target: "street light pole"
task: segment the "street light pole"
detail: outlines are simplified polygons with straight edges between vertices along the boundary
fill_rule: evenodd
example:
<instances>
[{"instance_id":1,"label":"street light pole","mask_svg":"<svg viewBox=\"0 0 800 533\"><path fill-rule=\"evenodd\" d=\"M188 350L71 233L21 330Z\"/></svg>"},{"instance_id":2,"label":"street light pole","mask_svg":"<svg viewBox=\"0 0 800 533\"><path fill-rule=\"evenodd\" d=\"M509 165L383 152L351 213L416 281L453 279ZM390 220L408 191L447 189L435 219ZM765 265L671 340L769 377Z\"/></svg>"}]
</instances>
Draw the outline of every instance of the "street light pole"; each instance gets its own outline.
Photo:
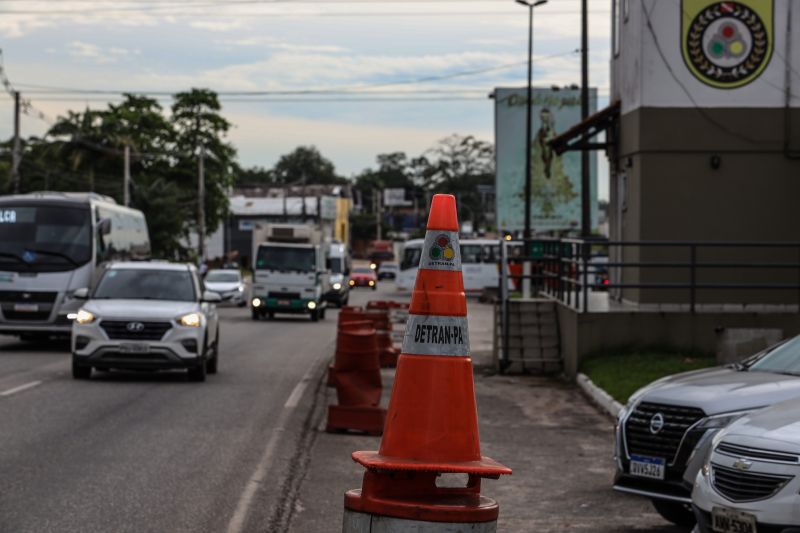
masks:
<instances>
[{"instance_id":1,"label":"street light pole","mask_svg":"<svg viewBox=\"0 0 800 533\"><path fill-rule=\"evenodd\" d=\"M519 4L529 9L528 56L527 98L526 103L526 133L525 156L525 183L524 187L525 209L524 232L523 236L526 240L531 238L531 205L532 201L531 164L532 124L532 75L533 35L533 11L535 7L545 4L549 0L539 0L532 2L525 0L514 0Z\"/></svg>"}]
</instances>

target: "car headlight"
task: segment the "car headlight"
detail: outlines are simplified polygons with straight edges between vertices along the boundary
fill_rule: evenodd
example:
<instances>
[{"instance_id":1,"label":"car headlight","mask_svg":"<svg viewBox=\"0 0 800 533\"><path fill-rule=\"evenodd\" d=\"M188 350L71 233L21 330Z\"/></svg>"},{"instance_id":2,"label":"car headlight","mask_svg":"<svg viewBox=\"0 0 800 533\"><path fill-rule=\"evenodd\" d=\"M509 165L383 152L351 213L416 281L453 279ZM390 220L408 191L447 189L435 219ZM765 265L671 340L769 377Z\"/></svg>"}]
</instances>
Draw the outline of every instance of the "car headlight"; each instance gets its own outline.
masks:
<instances>
[{"instance_id":1,"label":"car headlight","mask_svg":"<svg viewBox=\"0 0 800 533\"><path fill-rule=\"evenodd\" d=\"M251 303L253 307L260 307L262 304L262 300L261 302L260 298L253 298Z\"/></svg>"},{"instance_id":2,"label":"car headlight","mask_svg":"<svg viewBox=\"0 0 800 533\"><path fill-rule=\"evenodd\" d=\"M244 287L240 285L237 289L238 289L238 292L244 292Z\"/></svg>"},{"instance_id":3,"label":"car headlight","mask_svg":"<svg viewBox=\"0 0 800 533\"><path fill-rule=\"evenodd\" d=\"M313 310L317 307L317 305L315 301L309 301L307 304L308 309Z\"/></svg>"},{"instance_id":4,"label":"car headlight","mask_svg":"<svg viewBox=\"0 0 800 533\"><path fill-rule=\"evenodd\" d=\"M372 263L371 262L370 267L372 270L376 270L377 269L377 265L376 263Z\"/></svg>"},{"instance_id":5,"label":"car headlight","mask_svg":"<svg viewBox=\"0 0 800 533\"><path fill-rule=\"evenodd\" d=\"M335 290L340 290L342 287L341 283L337 283L339 282L332 284L332 288Z\"/></svg>"},{"instance_id":6,"label":"car headlight","mask_svg":"<svg viewBox=\"0 0 800 533\"><path fill-rule=\"evenodd\" d=\"M351 280L353 279L349 280L349 285L351 286L355 286L355 280Z\"/></svg>"},{"instance_id":7,"label":"car headlight","mask_svg":"<svg viewBox=\"0 0 800 533\"><path fill-rule=\"evenodd\" d=\"M721 429L729 425L729 424L753 411L754 410L749 410L745 411L741 411L730 413L726 413L708 417L701 421L696 427L701 430L716 429Z\"/></svg>"},{"instance_id":8,"label":"car headlight","mask_svg":"<svg viewBox=\"0 0 800 533\"><path fill-rule=\"evenodd\" d=\"M373 286L375 285L375 281L371 280L369 280L368 284L370 285L368 286Z\"/></svg>"},{"instance_id":9,"label":"car headlight","mask_svg":"<svg viewBox=\"0 0 800 533\"><path fill-rule=\"evenodd\" d=\"M180 318L179 322L182 326L191 327L199 327L201 324L201 314L194 312L185 315Z\"/></svg>"},{"instance_id":10,"label":"car headlight","mask_svg":"<svg viewBox=\"0 0 800 533\"><path fill-rule=\"evenodd\" d=\"M75 321L79 324L88 324L93 322L96 317L90 312L83 309L80 309L75 317Z\"/></svg>"}]
</instances>

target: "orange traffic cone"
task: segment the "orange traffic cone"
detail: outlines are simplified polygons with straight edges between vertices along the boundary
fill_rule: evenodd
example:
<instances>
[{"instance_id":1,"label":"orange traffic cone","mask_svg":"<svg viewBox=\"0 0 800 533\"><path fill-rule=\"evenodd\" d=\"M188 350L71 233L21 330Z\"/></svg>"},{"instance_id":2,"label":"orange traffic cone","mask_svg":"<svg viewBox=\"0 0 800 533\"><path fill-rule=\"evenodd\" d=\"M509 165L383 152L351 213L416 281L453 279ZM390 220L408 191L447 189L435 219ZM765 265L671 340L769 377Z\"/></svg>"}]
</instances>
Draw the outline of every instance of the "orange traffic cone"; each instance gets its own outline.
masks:
<instances>
[{"instance_id":1,"label":"orange traffic cone","mask_svg":"<svg viewBox=\"0 0 800 533\"><path fill-rule=\"evenodd\" d=\"M499 511L498 503L480 495L480 478L496 478L503 474L510 474L512 470L480 454L477 414L462 275L455 198L450 195L435 195L432 202L423 252L409 311L409 316L379 452L358 451L352 454L353 459L367 468L361 489L348 491L345 496L345 532L367 522L359 521L372 515L427 522L465 523L488 523L496 521ZM470 477L466 486L455 488L437 487L435 481L440 473L465 473Z\"/></svg>"}]
</instances>

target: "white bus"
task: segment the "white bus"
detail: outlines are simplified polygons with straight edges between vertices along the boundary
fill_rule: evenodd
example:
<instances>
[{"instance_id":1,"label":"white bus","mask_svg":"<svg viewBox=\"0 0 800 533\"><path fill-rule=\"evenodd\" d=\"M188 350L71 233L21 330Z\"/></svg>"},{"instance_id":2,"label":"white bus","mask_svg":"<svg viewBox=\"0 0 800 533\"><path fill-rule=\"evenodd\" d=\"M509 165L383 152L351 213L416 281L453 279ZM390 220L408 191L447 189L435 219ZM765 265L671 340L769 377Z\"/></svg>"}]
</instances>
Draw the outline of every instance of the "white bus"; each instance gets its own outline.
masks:
<instances>
[{"instance_id":1,"label":"white bus","mask_svg":"<svg viewBox=\"0 0 800 533\"><path fill-rule=\"evenodd\" d=\"M499 241L490 239L464 239L460 244L464 285L466 293L478 294L486 288L495 288L499 286ZM424 242L423 238L406 241L404 248L399 273L396 280L397 290L408 291L413 289Z\"/></svg>"},{"instance_id":2,"label":"white bus","mask_svg":"<svg viewBox=\"0 0 800 533\"><path fill-rule=\"evenodd\" d=\"M150 258L150 243L144 215L140 211L120 206L111 198L91 193L42 192L20 195L0 196L0 334L18 335L25 339L54 334L70 334L72 318L83 301L71 297L76 289L89 286L104 263L120 259L137 260Z\"/></svg>"}]
</instances>

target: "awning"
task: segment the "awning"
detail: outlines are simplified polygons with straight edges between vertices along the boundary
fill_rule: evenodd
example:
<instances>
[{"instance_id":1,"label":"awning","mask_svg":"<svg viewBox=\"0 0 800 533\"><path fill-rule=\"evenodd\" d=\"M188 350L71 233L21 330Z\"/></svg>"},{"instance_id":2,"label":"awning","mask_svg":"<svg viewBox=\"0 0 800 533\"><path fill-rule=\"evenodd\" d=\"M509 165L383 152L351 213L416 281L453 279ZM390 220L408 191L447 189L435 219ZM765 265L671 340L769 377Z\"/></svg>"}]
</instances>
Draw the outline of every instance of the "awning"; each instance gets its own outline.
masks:
<instances>
[{"instance_id":1,"label":"awning","mask_svg":"<svg viewBox=\"0 0 800 533\"><path fill-rule=\"evenodd\" d=\"M551 148L559 155L567 151L576 150L604 150L608 148L609 142L600 143L588 141L593 137L613 127L619 119L620 109L620 102L616 101L605 108L591 115L584 120L548 142Z\"/></svg>"}]
</instances>

